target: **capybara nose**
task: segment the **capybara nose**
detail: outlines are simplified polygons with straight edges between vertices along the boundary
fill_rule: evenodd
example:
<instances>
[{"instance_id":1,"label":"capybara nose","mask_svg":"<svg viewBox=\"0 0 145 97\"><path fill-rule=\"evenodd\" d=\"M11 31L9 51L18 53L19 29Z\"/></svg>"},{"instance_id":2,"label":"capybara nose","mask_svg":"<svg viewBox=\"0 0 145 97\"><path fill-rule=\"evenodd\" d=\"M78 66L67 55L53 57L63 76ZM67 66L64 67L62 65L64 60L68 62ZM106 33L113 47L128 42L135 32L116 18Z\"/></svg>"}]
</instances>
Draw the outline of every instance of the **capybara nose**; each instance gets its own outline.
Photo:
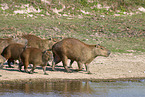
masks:
<instances>
[{"instance_id":1,"label":"capybara nose","mask_svg":"<svg viewBox=\"0 0 145 97\"><path fill-rule=\"evenodd\" d=\"M108 57L110 55L111 51L108 51Z\"/></svg>"}]
</instances>

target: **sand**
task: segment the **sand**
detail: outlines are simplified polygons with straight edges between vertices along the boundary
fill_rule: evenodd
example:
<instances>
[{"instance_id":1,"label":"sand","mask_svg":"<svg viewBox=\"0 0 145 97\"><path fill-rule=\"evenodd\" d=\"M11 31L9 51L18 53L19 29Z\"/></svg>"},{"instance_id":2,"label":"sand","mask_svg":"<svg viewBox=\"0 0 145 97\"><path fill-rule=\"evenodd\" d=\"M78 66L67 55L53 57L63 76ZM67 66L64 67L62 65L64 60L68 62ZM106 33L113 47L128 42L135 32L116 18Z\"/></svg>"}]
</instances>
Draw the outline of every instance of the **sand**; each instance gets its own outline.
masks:
<instances>
[{"instance_id":1,"label":"sand","mask_svg":"<svg viewBox=\"0 0 145 97\"><path fill-rule=\"evenodd\" d=\"M122 79L120 80L130 79L128 80L135 79L140 79L145 78L145 52L140 52L138 53L121 53L123 54L117 53L113 53L108 57L98 57L93 60L89 65L90 66L90 70L92 74L87 74L87 72L85 70L85 66L82 67L84 67L83 71L76 72L76 71L73 71L79 67L77 65L76 63L73 63L73 67L71 70L74 72L70 73L65 72L63 66L62 68L62 63L59 63L56 68L56 71L52 71L51 68L51 66L47 66L47 71L48 75L44 75L42 69L39 65L35 70L36 73L32 74L30 74L23 72L19 72L18 70L18 66L14 64L14 68L7 68L7 65L3 65L5 66L4 68L0 70L0 76L1 74L0 81L0 82L13 81L19 81L42 80L57 80L55 79L62 80L81 80L98 81L103 80L107 81L111 80L115 80ZM31 68L27 69L30 70L30 69ZM23 71L23 68L22 69Z\"/></svg>"}]
</instances>

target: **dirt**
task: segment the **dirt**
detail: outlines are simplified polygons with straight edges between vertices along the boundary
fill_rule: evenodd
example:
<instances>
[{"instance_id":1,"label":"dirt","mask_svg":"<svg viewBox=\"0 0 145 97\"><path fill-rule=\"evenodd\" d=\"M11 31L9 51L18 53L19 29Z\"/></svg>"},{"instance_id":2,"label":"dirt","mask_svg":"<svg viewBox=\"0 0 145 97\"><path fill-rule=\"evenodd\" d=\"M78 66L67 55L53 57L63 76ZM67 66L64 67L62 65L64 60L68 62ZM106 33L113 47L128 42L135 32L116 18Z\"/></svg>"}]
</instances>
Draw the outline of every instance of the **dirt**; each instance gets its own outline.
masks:
<instances>
[{"instance_id":1,"label":"dirt","mask_svg":"<svg viewBox=\"0 0 145 97\"><path fill-rule=\"evenodd\" d=\"M19 72L18 70L18 66L16 65L13 66L16 68L7 68L7 64L3 69L0 70L0 76L1 74L0 81L0 82L7 81L16 81L40 80L53 80L58 79L63 80L67 79L68 80L88 80L92 81L103 80L107 80L128 79L145 78L145 52L141 53L142 52L134 54L135 53L125 53L121 54L119 53L114 53L112 54L108 57L98 57L91 62L90 65L90 72L91 70L92 74L87 74L87 71L86 73L84 68L83 71L78 72L74 71L74 70L78 68L77 64L75 63L73 63L73 69L73 73L70 73L64 72L64 68L62 67L62 63L60 63L55 67L56 69L56 71L52 71L51 68L51 66L47 66L47 70L46 72L50 75L43 75L43 71L41 67L38 66L35 70L35 72L34 74L30 74L23 72ZM30 69L31 68L27 69L30 70ZM23 71L23 68L22 69Z\"/></svg>"}]
</instances>

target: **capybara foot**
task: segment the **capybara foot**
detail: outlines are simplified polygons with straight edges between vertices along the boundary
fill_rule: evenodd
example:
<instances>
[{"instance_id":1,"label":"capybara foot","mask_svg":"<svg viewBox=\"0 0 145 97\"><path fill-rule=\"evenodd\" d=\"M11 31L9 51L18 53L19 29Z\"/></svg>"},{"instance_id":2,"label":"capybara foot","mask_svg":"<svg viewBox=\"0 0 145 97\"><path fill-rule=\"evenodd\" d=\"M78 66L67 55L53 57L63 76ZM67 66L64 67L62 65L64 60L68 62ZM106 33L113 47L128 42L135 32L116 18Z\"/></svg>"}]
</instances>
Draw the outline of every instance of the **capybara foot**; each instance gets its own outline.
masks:
<instances>
[{"instance_id":1,"label":"capybara foot","mask_svg":"<svg viewBox=\"0 0 145 97\"><path fill-rule=\"evenodd\" d=\"M75 69L75 71L78 71L76 72L81 71L82 71L82 69Z\"/></svg>"},{"instance_id":2,"label":"capybara foot","mask_svg":"<svg viewBox=\"0 0 145 97\"><path fill-rule=\"evenodd\" d=\"M29 70L24 70L25 73L31 73L27 71Z\"/></svg>"},{"instance_id":3,"label":"capybara foot","mask_svg":"<svg viewBox=\"0 0 145 97\"><path fill-rule=\"evenodd\" d=\"M50 75L48 73L44 73L44 75Z\"/></svg>"},{"instance_id":4,"label":"capybara foot","mask_svg":"<svg viewBox=\"0 0 145 97\"><path fill-rule=\"evenodd\" d=\"M8 68L15 68L12 66L8 66Z\"/></svg>"},{"instance_id":5,"label":"capybara foot","mask_svg":"<svg viewBox=\"0 0 145 97\"><path fill-rule=\"evenodd\" d=\"M68 73L72 73L72 71L71 70L67 70Z\"/></svg>"},{"instance_id":6,"label":"capybara foot","mask_svg":"<svg viewBox=\"0 0 145 97\"><path fill-rule=\"evenodd\" d=\"M19 69L19 72L21 72L23 71Z\"/></svg>"},{"instance_id":7,"label":"capybara foot","mask_svg":"<svg viewBox=\"0 0 145 97\"><path fill-rule=\"evenodd\" d=\"M30 71L29 74L33 74L35 72Z\"/></svg>"},{"instance_id":8,"label":"capybara foot","mask_svg":"<svg viewBox=\"0 0 145 97\"><path fill-rule=\"evenodd\" d=\"M87 74L92 74L89 70Z\"/></svg>"},{"instance_id":9,"label":"capybara foot","mask_svg":"<svg viewBox=\"0 0 145 97\"><path fill-rule=\"evenodd\" d=\"M55 69L52 69L52 71L55 71Z\"/></svg>"}]
</instances>

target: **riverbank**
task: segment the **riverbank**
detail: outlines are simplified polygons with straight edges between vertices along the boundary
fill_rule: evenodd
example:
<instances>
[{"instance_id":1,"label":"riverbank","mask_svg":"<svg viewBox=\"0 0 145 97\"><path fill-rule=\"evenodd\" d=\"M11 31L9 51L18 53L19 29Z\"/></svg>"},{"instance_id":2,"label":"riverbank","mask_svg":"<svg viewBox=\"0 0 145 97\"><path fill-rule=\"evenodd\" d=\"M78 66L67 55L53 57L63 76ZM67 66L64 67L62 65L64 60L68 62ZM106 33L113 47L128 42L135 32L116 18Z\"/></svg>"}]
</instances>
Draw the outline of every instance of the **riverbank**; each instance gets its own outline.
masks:
<instances>
[{"instance_id":1,"label":"riverbank","mask_svg":"<svg viewBox=\"0 0 145 97\"><path fill-rule=\"evenodd\" d=\"M43 72L42 68L38 66L35 70L36 73L32 74L21 72L18 71L18 66L15 66L15 68L7 68L7 64L1 71L0 69L0 75L2 75L0 78L0 83L9 83L18 82L23 83L39 81L45 81L68 80L75 80L100 81L107 81L134 80L145 79L145 60L144 62L145 57L145 53L125 53L121 54L119 53L116 53L112 54L108 57L98 57L90 63L90 72L91 70L92 74L87 74L87 72L85 72L85 68L83 71L78 72L74 71L76 68L77 70L77 64L75 63L72 65L73 67L73 73L70 73L64 72L64 68L62 67L62 63L59 63L56 68L56 71L52 71L50 66L47 67L47 71L46 72L50 75L44 75ZM30 68L29 69L30 71Z\"/></svg>"}]
</instances>

